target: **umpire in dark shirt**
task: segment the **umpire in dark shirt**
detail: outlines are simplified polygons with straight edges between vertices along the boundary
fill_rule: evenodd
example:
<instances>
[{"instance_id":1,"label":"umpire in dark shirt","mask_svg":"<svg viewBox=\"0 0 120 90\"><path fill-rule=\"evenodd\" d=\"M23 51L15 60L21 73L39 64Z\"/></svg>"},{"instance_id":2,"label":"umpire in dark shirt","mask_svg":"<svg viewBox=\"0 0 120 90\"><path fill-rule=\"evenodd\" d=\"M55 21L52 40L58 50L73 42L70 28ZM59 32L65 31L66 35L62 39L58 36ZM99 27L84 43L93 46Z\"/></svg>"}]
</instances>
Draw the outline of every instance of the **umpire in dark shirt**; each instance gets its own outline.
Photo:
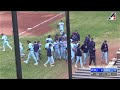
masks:
<instances>
[{"instance_id":1,"label":"umpire in dark shirt","mask_svg":"<svg viewBox=\"0 0 120 90\"><path fill-rule=\"evenodd\" d=\"M106 59L105 60L107 65L108 63L108 45L106 39L101 46L102 56L102 60Z\"/></svg>"}]
</instances>

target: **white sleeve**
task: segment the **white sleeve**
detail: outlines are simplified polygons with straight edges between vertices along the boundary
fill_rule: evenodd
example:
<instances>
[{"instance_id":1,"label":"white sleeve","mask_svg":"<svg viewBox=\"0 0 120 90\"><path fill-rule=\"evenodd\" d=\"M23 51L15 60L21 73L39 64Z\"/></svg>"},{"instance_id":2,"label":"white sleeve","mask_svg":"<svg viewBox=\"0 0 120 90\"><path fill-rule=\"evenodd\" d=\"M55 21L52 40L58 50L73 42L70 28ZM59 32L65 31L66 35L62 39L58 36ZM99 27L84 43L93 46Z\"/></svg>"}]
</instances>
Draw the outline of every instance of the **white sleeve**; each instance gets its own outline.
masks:
<instances>
[{"instance_id":1,"label":"white sleeve","mask_svg":"<svg viewBox=\"0 0 120 90\"><path fill-rule=\"evenodd\" d=\"M51 47L51 51L54 51L53 46Z\"/></svg>"},{"instance_id":2,"label":"white sleeve","mask_svg":"<svg viewBox=\"0 0 120 90\"><path fill-rule=\"evenodd\" d=\"M45 48L47 48L47 44L46 43Z\"/></svg>"},{"instance_id":3,"label":"white sleeve","mask_svg":"<svg viewBox=\"0 0 120 90\"><path fill-rule=\"evenodd\" d=\"M4 39L3 35L2 38L3 39Z\"/></svg>"},{"instance_id":4,"label":"white sleeve","mask_svg":"<svg viewBox=\"0 0 120 90\"><path fill-rule=\"evenodd\" d=\"M60 23L57 24L60 25Z\"/></svg>"}]
</instances>

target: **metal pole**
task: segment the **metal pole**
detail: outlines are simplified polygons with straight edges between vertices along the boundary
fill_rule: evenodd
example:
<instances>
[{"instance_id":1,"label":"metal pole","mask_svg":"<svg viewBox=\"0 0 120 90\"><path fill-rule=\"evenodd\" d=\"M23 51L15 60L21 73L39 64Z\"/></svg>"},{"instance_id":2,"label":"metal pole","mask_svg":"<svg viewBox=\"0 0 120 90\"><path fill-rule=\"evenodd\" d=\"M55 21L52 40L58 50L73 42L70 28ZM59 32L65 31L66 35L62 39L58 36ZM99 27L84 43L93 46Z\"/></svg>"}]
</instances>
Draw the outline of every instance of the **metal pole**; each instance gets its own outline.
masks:
<instances>
[{"instance_id":1,"label":"metal pole","mask_svg":"<svg viewBox=\"0 0 120 90\"><path fill-rule=\"evenodd\" d=\"M18 29L17 16L17 12L15 11L11 11L12 17L12 24L13 28L14 40L15 54L16 63L16 67L17 79L22 79L22 75L21 62L20 53L19 44L19 40Z\"/></svg>"},{"instance_id":2,"label":"metal pole","mask_svg":"<svg viewBox=\"0 0 120 90\"><path fill-rule=\"evenodd\" d=\"M72 79L72 69L71 56L71 50L70 37L70 22L69 15L69 11L67 11L65 12L66 18L66 24L67 38L67 44L68 58L68 69L69 79Z\"/></svg>"}]
</instances>

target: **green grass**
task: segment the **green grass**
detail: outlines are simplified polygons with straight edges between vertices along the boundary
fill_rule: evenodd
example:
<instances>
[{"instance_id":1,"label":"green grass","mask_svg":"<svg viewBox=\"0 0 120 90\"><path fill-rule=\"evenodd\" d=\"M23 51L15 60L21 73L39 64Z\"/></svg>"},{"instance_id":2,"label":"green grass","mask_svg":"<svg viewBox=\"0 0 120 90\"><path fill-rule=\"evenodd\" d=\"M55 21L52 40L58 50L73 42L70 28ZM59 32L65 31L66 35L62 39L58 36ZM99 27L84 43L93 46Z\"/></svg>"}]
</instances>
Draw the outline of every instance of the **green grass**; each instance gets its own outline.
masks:
<instances>
[{"instance_id":1,"label":"green grass","mask_svg":"<svg viewBox=\"0 0 120 90\"><path fill-rule=\"evenodd\" d=\"M110 16L111 12L109 11L103 12L105 11L98 11L100 12L94 11L71 11L70 14L70 26L71 32L76 30L80 33L81 39L81 43L82 43L86 35L90 34L95 40L96 42L97 48L99 48L101 44L105 39L109 42L116 40L118 40L120 37L120 12L116 12L117 14L117 20L115 21L109 21L106 19ZM40 40L42 44L42 59L39 65L37 66L32 65L34 64L33 60L30 60L29 64L27 65L22 62L22 66L23 76L24 79L51 79L62 78L62 76L66 73L67 73L68 67L65 61L64 60L60 61L55 61L55 67L50 67L46 68L42 65L47 61L46 53L45 49L44 51L45 40L49 33L50 35L51 33L52 37L53 38L56 33L57 28L56 30L57 23L61 20L58 20L50 24L51 27L54 27L53 31L46 33L46 34L39 37L31 36L20 39L20 41L24 44L25 50L25 53L29 53L26 51L27 49L27 45L26 41L30 39L33 43L34 40ZM5 52L0 51L0 78L3 79L15 79L16 77L16 69L15 62L14 51L10 51L9 49ZM63 18L63 21L65 21L65 18ZM26 55L25 60L27 57ZM0 45L1 47L1 43ZM13 44L12 45L13 47Z\"/></svg>"}]
</instances>

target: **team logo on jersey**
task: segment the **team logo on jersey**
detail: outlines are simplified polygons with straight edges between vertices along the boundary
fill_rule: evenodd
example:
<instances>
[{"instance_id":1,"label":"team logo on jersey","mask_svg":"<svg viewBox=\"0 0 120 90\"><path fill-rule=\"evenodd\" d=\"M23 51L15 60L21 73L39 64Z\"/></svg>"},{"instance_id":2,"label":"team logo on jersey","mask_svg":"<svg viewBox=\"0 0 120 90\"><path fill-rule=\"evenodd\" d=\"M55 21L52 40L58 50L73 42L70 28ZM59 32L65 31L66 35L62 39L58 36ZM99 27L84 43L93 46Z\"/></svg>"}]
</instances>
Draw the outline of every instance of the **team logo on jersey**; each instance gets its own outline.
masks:
<instances>
[{"instance_id":1,"label":"team logo on jersey","mask_svg":"<svg viewBox=\"0 0 120 90\"><path fill-rule=\"evenodd\" d=\"M111 13L111 14L108 18L107 20L116 20L116 13L115 12Z\"/></svg>"}]
</instances>

